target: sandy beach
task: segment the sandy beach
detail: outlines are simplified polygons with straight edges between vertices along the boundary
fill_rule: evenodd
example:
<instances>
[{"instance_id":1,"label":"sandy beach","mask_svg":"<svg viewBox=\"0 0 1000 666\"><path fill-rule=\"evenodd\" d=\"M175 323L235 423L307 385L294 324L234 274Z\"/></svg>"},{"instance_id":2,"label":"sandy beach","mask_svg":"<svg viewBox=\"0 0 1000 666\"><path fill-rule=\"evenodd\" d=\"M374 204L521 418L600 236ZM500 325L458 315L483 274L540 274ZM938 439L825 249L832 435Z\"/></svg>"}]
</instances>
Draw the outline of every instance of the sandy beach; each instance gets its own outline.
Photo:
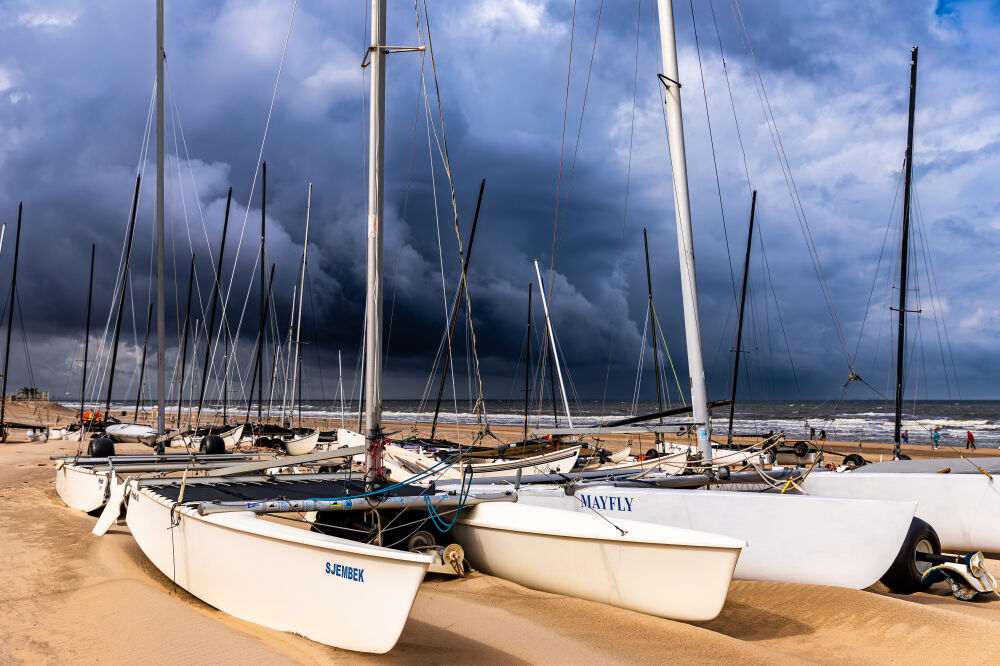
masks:
<instances>
[{"instance_id":1,"label":"sandy beach","mask_svg":"<svg viewBox=\"0 0 1000 666\"><path fill-rule=\"evenodd\" d=\"M943 585L913 596L890 595L879 583L863 591L814 586L735 581L723 611L713 622L689 624L659 619L597 603L537 592L479 573L463 579L426 579L398 645L387 655L376 657L351 653L233 619L176 588L147 561L124 526L116 526L103 538L89 535L95 518L63 506L55 491L52 455L75 452L76 442L16 443L23 431L14 431L11 442L0 446L0 528L5 564L0 570L0 663L108 662L287 663L385 662L392 663L585 663L682 661L686 663L874 663L937 662L994 663L1000 650L1000 598L967 604L954 599ZM29 422L33 412L25 405L13 405L8 420ZM47 418L65 423L71 412L51 405ZM1000 574L1000 558L990 556L991 571ZM877 459L879 449L865 444L863 451ZM830 447L858 448L856 443L828 443Z\"/></svg>"}]
</instances>

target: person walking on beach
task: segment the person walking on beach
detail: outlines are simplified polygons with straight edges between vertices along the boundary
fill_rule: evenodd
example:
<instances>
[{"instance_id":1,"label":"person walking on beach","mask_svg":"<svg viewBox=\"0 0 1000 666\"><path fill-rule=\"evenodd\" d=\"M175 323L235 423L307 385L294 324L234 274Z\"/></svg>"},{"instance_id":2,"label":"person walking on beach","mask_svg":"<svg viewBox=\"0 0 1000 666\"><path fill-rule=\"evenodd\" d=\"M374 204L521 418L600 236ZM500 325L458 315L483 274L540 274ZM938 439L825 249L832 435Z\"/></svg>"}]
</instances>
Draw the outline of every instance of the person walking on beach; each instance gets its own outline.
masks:
<instances>
[{"instance_id":1,"label":"person walking on beach","mask_svg":"<svg viewBox=\"0 0 1000 666\"><path fill-rule=\"evenodd\" d=\"M816 431L815 427L810 427L810 437L811 441L816 439Z\"/></svg>"},{"instance_id":2,"label":"person walking on beach","mask_svg":"<svg viewBox=\"0 0 1000 666\"><path fill-rule=\"evenodd\" d=\"M904 445L908 445L908 431L903 431L901 434L901 438L903 446Z\"/></svg>"},{"instance_id":3,"label":"person walking on beach","mask_svg":"<svg viewBox=\"0 0 1000 666\"><path fill-rule=\"evenodd\" d=\"M935 449L939 449L940 443L940 437L939 428L935 427L932 433L933 447Z\"/></svg>"},{"instance_id":4,"label":"person walking on beach","mask_svg":"<svg viewBox=\"0 0 1000 666\"><path fill-rule=\"evenodd\" d=\"M821 429L820 432L820 441L826 441L827 435L825 429Z\"/></svg>"},{"instance_id":5,"label":"person walking on beach","mask_svg":"<svg viewBox=\"0 0 1000 666\"><path fill-rule=\"evenodd\" d=\"M975 450L976 448L974 435L969 431L967 431L967 442L966 446L968 450L969 449Z\"/></svg>"}]
</instances>

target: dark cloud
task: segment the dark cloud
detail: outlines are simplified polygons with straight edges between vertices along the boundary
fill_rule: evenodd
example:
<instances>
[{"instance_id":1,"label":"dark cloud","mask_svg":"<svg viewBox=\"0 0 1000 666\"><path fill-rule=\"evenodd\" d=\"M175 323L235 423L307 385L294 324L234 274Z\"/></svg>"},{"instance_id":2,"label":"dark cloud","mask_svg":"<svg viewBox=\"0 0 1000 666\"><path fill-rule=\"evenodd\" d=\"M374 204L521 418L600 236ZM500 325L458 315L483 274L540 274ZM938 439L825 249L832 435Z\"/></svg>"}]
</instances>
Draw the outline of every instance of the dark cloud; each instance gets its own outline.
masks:
<instances>
[{"instance_id":1,"label":"dark cloud","mask_svg":"<svg viewBox=\"0 0 1000 666\"><path fill-rule=\"evenodd\" d=\"M1000 317L993 292L998 207L991 180L997 166L997 94L991 82L998 20L990 3L940 2L921 11L890 5L844 6L783 2L739 5L757 62L747 60L733 3L695 4L700 66L689 5L676 6L705 356L714 396L726 391L735 333L734 283L739 277L749 205L747 177L760 193L759 237L754 244L747 329L747 391L758 397L827 397L841 388L848 364L812 263L752 78L759 67L822 266L851 358L864 320L858 370L883 382L889 362L887 321L898 206L883 247L904 147L909 46L920 43L921 63L916 170L922 234L937 273L913 278L948 326L964 397L992 395L995 325ZM527 291L538 258L546 281L557 248L551 311L558 340L580 396L595 397L632 395L642 342L649 339L641 229L648 229L657 313L682 383L686 368L669 164L657 80L659 67L654 3L605 3L595 49L596 3L577 5L572 71L564 115L572 4L515 1L430 4L438 81L463 246L467 241L480 180L488 181L468 280L487 394L506 397L523 351ZM51 2L8 2L0 11L5 37L0 64L0 219L8 223L0 275L9 275L16 202L25 200L20 296L35 382L60 394L77 392L90 243L97 243L95 345L105 333L153 85L153 16L145 4ZM275 263L274 326L285 339L305 224L307 183L312 182L309 276L304 319L306 393L331 397L340 350L350 393L364 315L366 110L361 56L366 45L364 5L327 2L299 5L264 152L267 163L268 261ZM233 327L240 319L240 374L247 374L258 314L255 270L260 223L260 178L255 171L291 5L277 2L195 2L167 2L168 114L168 376L173 369L191 252L197 255L196 317L206 318L228 187L234 188L224 279ZM440 121L430 60L424 59L428 98L422 98L419 54L389 57L385 263L386 317L390 319L387 396L419 396L431 370L460 271L448 180L439 153ZM151 284L154 171L146 153L118 385L123 396L133 393ZM404 45L417 41L412 5L390 1L389 42ZM946 395L940 359L919 395ZM918 341L930 367L938 346L929 319ZM454 356L461 377L466 373L466 334L460 326ZM29 382L29 368L14 348L12 382ZM645 354L642 395L652 396L651 357ZM709 139L700 72L704 74L715 152ZM536 284L535 331L542 330Z\"/></svg>"}]
</instances>

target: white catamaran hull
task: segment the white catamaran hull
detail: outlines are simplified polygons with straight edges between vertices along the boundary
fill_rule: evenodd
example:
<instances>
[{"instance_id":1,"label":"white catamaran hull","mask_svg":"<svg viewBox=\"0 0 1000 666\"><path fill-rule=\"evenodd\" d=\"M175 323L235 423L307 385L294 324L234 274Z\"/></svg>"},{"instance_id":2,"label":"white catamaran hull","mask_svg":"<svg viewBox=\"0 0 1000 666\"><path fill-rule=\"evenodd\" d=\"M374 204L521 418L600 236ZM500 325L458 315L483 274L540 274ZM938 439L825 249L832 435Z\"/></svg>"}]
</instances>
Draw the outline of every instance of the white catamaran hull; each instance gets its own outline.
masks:
<instances>
[{"instance_id":1,"label":"white catamaran hull","mask_svg":"<svg viewBox=\"0 0 1000 666\"><path fill-rule=\"evenodd\" d=\"M444 468L435 474L436 478L456 480L462 478L464 469L471 468L473 477L477 479L510 476L521 470L524 475L555 475L564 474L572 470L579 457L581 445L534 456L504 460L467 464L461 467L457 464ZM388 458L395 459L403 469L399 470L387 460L387 466L392 474L400 476L400 480L435 466L441 462L432 456L413 450L387 444L385 451Z\"/></svg>"},{"instance_id":2,"label":"white catamaran hull","mask_svg":"<svg viewBox=\"0 0 1000 666\"><path fill-rule=\"evenodd\" d=\"M724 604L743 541L708 533L630 520L612 519L624 535L609 521L592 513L587 515L519 503L495 502L480 504L462 513L452 530L473 566L486 572L531 588L591 600L661 617L689 621L700 621L715 618ZM652 579L649 572L659 572Z\"/></svg>"},{"instance_id":3,"label":"white catamaran hull","mask_svg":"<svg viewBox=\"0 0 1000 666\"><path fill-rule=\"evenodd\" d=\"M816 471L799 483L805 492L837 497L890 499L916 502L916 516L928 522L938 534L942 547L946 549L1000 552L1000 482L981 473L966 474L821 472Z\"/></svg>"},{"instance_id":4,"label":"white catamaran hull","mask_svg":"<svg viewBox=\"0 0 1000 666\"><path fill-rule=\"evenodd\" d=\"M155 428L138 424L111 424L105 430L105 435L117 443L142 443L157 436L157 432Z\"/></svg>"},{"instance_id":5,"label":"white catamaran hull","mask_svg":"<svg viewBox=\"0 0 1000 666\"><path fill-rule=\"evenodd\" d=\"M131 486L126 521L139 547L163 574L203 601L237 618L282 631L293 632L325 644L356 651L385 653L395 645L432 557L358 543L260 519L248 511L199 516L191 507L170 512L175 503L145 487Z\"/></svg>"},{"instance_id":6,"label":"white catamaran hull","mask_svg":"<svg viewBox=\"0 0 1000 666\"><path fill-rule=\"evenodd\" d=\"M527 487L519 490L519 503L589 514L597 512L613 520L624 518L717 533L747 541L734 572L737 579L816 584L862 589L876 582L891 566L909 528L915 507L913 503L842 499L746 492L641 488L620 488L612 485L597 484L578 488L574 495L567 495L561 487Z\"/></svg>"},{"instance_id":7,"label":"white catamaran hull","mask_svg":"<svg viewBox=\"0 0 1000 666\"><path fill-rule=\"evenodd\" d=\"M89 468L77 466L70 463L56 467L56 489L61 499L68 507L87 512L92 512L104 506L108 495L109 474L105 472L98 473Z\"/></svg>"}]
</instances>

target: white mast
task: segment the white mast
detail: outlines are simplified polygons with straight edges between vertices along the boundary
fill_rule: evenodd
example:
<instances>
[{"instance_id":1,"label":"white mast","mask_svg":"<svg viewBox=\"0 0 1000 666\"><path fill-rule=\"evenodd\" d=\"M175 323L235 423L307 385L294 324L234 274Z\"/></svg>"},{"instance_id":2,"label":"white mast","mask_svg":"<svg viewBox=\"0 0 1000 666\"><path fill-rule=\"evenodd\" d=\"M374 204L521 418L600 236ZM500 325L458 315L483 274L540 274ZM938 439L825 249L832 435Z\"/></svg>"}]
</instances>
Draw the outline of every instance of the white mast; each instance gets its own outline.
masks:
<instances>
[{"instance_id":1,"label":"white mast","mask_svg":"<svg viewBox=\"0 0 1000 666\"><path fill-rule=\"evenodd\" d=\"M156 0L156 158L157 162L156 183L156 241L157 271L157 423L158 433L165 433L165 398L166 394L165 375L165 314L164 291L165 270L164 261L164 90L164 52L163 19L164 0Z\"/></svg>"},{"instance_id":2,"label":"white mast","mask_svg":"<svg viewBox=\"0 0 1000 666\"><path fill-rule=\"evenodd\" d=\"M288 397L289 393L288 382L288 376L291 368L292 350L292 340L294 331L295 317L295 307L298 285L294 285L292 297L291 301L292 305L290 316L290 322L288 332L288 343L286 351L286 363L283 384L283 389L281 413L281 423L284 427L286 423L286 413L289 414L287 423L291 424L291 416L290 414L293 409L288 407Z\"/></svg>"},{"instance_id":3,"label":"white mast","mask_svg":"<svg viewBox=\"0 0 1000 666\"><path fill-rule=\"evenodd\" d=\"M292 370L292 383L290 393L290 415L289 424L291 424L291 415L294 414L296 383L300 356L301 326L304 284L306 267L311 202L312 182L308 184L307 203L307 210L300 280L298 288L298 305L295 346L295 364Z\"/></svg>"},{"instance_id":4,"label":"white mast","mask_svg":"<svg viewBox=\"0 0 1000 666\"><path fill-rule=\"evenodd\" d=\"M694 423L696 428L698 448L705 460L711 460L711 424L708 410L707 389L704 369L696 284L694 255L683 129L679 78L672 6L672 0L657 0L660 33L662 48L662 81L665 87L665 94L671 167L672 171L678 246L680 262L684 317Z\"/></svg>"},{"instance_id":5,"label":"white mast","mask_svg":"<svg viewBox=\"0 0 1000 666\"><path fill-rule=\"evenodd\" d=\"M554 336L554 331L550 321L547 300L537 260L534 263L540 291L548 331L550 340L551 351L554 361L567 420L570 428L573 428L572 420L562 375L561 369Z\"/></svg>"},{"instance_id":6,"label":"white mast","mask_svg":"<svg viewBox=\"0 0 1000 666\"><path fill-rule=\"evenodd\" d=\"M381 343L382 325L382 283L384 168L384 121L386 6L385 0L371 0L371 42L369 50L370 100L367 229L367 291L365 357L365 402L366 434L370 439L365 461L367 474L380 468L381 451L376 442L380 439L382 351Z\"/></svg>"},{"instance_id":7,"label":"white mast","mask_svg":"<svg viewBox=\"0 0 1000 666\"><path fill-rule=\"evenodd\" d=\"M340 396L341 414L341 429L345 427L345 410L342 374L341 352L338 348L338 388Z\"/></svg>"}]
</instances>

